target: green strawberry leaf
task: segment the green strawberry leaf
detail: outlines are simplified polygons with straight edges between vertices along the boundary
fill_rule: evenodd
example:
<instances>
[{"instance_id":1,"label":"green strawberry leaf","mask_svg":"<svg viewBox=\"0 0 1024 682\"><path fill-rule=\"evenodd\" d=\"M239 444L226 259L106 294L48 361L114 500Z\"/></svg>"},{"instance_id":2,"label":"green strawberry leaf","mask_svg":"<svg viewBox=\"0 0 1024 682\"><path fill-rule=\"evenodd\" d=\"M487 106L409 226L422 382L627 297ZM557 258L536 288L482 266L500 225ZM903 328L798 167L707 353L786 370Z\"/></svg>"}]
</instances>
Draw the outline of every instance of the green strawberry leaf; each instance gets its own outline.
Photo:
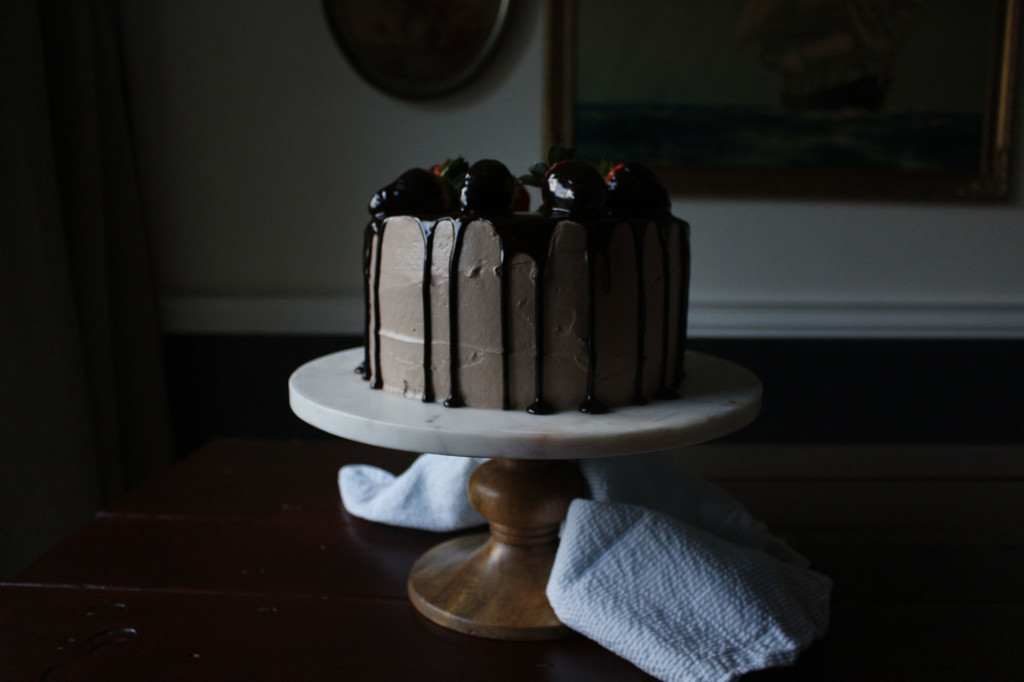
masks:
<instances>
[{"instance_id":1,"label":"green strawberry leaf","mask_svg":"<svg viewBox=\"0 0 1024 682\"><path fill-rule=\"evenodd\" d=\"M547 164L541 163L536 163L529 168L530 174L535 177L542 178L546 173L549 167Z\"/></svg>"},{"instance_id":2,"label":"green strawberry leaf","mask_svg":"<svg viewBox=\"0 0 1024 682\"><path fill-rule=\"evenodd\" d=\"M440 171L434 170L449 189L449 196L453 197L458 197L462 185L469 168L469 163L461 156L446 159L444 163L440 164Z\"/></svg>"},{"instance_id":3,"label":"green strawberry leaf","mask_svg":"<svg viewBox=\"0 0 1024 682\"><path fill-rule=\"evenodd\" d=\"M603 158L597 166L597 170L603 178L607 176L610 171L617 165L616 163Z\"/></svg>"}]
</instances>

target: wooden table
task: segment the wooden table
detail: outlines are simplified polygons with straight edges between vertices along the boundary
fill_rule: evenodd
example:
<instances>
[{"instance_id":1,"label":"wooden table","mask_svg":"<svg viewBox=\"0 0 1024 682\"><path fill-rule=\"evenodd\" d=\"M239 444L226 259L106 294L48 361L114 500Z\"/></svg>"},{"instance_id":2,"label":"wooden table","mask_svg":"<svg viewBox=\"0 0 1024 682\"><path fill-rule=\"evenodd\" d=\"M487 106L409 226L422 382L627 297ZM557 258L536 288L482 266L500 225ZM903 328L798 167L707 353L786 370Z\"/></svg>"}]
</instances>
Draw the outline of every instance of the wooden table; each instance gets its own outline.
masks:
<instances>
[{"instance_id":1,"label":"wooden table","mask_svg":"<svg viewBox=\"0 0 1024 682\"><path fill-rule=\"evenodd\" d=\"M436 627L414 611L406 596L406 578L414 559L444 536L366 523L345 514L338 497L335 472L344 463L365 462L400 471L412 456L342 441L314 443L223 441L211 444L127 494L0 589L0 680L290 680L650 680L635 667L582 637L553 642L515 643L472 638ZM1024 672L1024 470L1020 448L961 448L771 447L707 445L686 452L694 467L730 491L811 559L815 568L835 578L832 627L826 638L807 650L795 667L750 673L748 680L1023 680Z\"/></svg>"}]
</instances>

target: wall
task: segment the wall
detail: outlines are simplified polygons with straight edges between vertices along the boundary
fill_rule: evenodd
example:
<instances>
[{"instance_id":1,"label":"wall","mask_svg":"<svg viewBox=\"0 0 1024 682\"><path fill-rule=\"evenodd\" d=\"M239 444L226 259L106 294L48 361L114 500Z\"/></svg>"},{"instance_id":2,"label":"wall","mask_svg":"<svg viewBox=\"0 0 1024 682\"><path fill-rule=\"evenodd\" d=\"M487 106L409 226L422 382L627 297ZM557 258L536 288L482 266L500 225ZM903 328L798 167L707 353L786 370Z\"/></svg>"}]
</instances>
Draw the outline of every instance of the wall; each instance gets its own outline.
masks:
<instances>
[{"instance_id":1,"label":"wall","mask_svg":"<svg viewBox=\"0 0 1024 682\"><path fill-rule=\"evenodd\" d=\"M317 0L226 2L155 0L145 3L124 3L128 58L147 204L152 218L166 331L174 333L354 333L360 319L359 251L366 203L372 192L409 167L428 165L453 155L500 158L518 173L542 154L544 20L541 0L522 1L499 54L480 79L458 94L434 102L410 103L388 97L367 86L350 68L332 40ZM1024 338L1024 209L1019 202L990 206L702 200L674 197L674 212L692 222L694 259L692 328L696 336ZM1015 161L1016 197L1021 196L1022 154Z\"/></svg>"}]
</instances>

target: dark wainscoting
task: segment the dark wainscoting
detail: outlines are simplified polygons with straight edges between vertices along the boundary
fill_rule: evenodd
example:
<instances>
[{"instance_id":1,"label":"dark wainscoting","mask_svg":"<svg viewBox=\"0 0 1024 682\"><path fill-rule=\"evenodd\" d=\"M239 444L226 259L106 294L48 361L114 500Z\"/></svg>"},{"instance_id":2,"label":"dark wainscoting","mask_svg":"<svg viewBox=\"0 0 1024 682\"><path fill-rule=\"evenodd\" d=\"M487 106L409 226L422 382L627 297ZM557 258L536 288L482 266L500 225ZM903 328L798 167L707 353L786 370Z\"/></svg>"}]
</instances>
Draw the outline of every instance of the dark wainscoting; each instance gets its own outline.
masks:
<instances>
[{"instance_id":1,"label":"dark wainscoting","mask_svg":"<svg viewBox=\"0 0 1024 682\"><path fill-rule=\"evenodd\" d=\"M946 443L993 444L1020 443L1024 437L1024 340L854 340L694 339L691 348L733 360L753 370L766 387L761 415L753 424L725 440L733 442L760 443ZM164 338L170 402L179 453L186 454L212 439L225 437L322 439L331 437L301 422L288 408L287 378L294 369L307 360L361 343L354 337L294 336L169 335Z\"/></svg>"}]
</instances>

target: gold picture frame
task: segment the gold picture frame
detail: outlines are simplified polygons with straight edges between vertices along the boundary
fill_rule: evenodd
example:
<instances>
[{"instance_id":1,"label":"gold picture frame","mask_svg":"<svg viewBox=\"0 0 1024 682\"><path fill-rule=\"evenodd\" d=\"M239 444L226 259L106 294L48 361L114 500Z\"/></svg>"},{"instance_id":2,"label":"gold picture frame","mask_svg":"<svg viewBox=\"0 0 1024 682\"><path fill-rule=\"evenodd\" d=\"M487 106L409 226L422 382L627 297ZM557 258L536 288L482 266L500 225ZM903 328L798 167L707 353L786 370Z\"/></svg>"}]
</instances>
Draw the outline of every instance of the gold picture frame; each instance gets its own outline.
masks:
<instances>
[{"instance_id":1,"label":"gold picture frame","mask_svg":"<svg viewBox=\"0 0 1024 682\"><path fill-rule=\"evenodd\" d=\"M1022 0L908 0L894 17L856 16L856 28L845 29L846 13L902 4L836 0L794 3L772 0L724 0L712 4L694 0L645 0L642 6L610 0L565 0L549 3L545 143L574 147L578 156L611 161L638 160L654 167L674 194L699 196L1001 202L1009 198L1014 105ZM860 85L816 89L813 59L823 54L830 60L852 46L861 62L888 63L889 71L878 76L888 101ZM806 9L817 4L825 8L816 16L770 16L788 6ZM886 56L886 39L896 51ZM793 76L793 64L804 70Z\"/></svg>"}]
</instances>

